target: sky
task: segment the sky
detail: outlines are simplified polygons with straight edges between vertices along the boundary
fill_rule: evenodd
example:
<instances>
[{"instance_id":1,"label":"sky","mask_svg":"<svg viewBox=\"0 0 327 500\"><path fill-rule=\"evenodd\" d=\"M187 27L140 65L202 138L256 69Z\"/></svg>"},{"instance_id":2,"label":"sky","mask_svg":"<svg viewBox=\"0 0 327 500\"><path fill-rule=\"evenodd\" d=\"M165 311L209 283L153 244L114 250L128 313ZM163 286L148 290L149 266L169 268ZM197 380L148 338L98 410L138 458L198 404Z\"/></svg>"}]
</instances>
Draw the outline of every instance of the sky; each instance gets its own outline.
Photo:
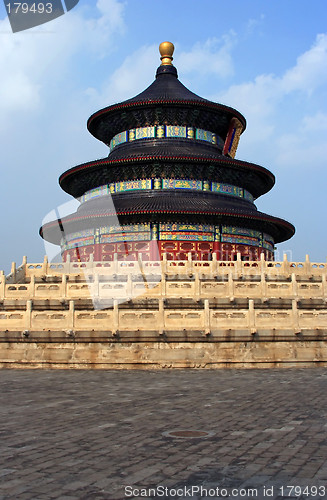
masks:
<instances>
[{"instance_id":1,"label":"sky","mask_svg":"<svg viewBox=\"0 0 327 500\"><path fill-rule=\"evenodd\" d=\"M276 260L280 260L285 252L290 260L303 261L307 253L314 262L326 262L327 111L327 0L235 0L231 2L220 0L167 0L163 2L156 0L81 0L75 8L53 21L22 32L12 33L4 6L0 5L0 100L1 232L0 269L9 272L12 260L20 264L24 255L32 262L41 262L46 251L38 230L46 214L66 203L67 212L75 210L77 204L59 188L58 177L65 171L77 164L107 156L108 148L88 133L85 122L92 113L106 106L134 96L151 84L160 63L158 45L165 39L175 44L174 62L181 81L194 92L205 98L234 107L246 117L247 127L242 137L235 157L264 166L276 175L276 183L271 191L255 201L259 210L285 219L295 224L296 234L292 239L277 246Z\"/></svg>"}]
</instances>

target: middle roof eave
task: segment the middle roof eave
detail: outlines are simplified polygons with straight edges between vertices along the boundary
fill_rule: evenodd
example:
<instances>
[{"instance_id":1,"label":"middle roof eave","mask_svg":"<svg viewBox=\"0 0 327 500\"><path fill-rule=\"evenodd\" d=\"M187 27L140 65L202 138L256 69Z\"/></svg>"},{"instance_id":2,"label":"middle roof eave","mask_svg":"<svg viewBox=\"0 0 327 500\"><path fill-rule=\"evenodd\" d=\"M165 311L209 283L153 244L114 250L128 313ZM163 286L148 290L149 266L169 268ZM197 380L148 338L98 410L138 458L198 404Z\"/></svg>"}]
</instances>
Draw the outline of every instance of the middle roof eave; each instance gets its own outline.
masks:
<instances>
[{"instance_id":1,"label":"middle roof eave","mask_svg":"<svg viewBox=\"0 0 327 500\"><path fill-rule=\"evenodd\" d=\"M141 171L139 178L152 177L153 175L161 177L163 166L170 163L175 166L180 164L194 179L195 168L201 168L203 178L209 177L213 177L217 169L216 179L219 183L225 181L219 178L218 168L221 172L226 169L226 173L229 169L239 172L243 172L242 175L246 177L250 174L259 180L258 182L248 186L240 186L250 191L256 198L269 191L273 186L275 182L275 177L269 170L259 165L240 160L232 159L225 156L213 157L179 155L181 156L167 155L141 155L133 157L116 159L105 158L78 165L68 170L61 175L59 179L59 184L63 190L75 197L81 196L87 191L96 187L115 181L111 179L117 170L117 174L121 179L122 169L124 169L124 177L129 175L128 168L135 172L135 168L141 167Z\"/></svg>"}]
</instances>

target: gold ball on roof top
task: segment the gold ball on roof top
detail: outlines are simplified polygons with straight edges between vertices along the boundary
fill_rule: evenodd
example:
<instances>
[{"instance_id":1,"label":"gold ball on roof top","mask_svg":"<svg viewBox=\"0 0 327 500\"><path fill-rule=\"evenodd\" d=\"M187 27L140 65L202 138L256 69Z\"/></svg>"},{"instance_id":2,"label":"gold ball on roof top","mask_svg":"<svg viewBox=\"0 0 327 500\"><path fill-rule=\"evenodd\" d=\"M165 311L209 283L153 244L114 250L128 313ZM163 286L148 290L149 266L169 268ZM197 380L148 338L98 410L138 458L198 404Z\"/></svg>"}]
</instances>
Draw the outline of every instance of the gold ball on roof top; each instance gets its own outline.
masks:
<instances>
[{"instance_id":1,"label":"gold ball on roof top","mask_svg":"<svg viewBox=\"0 0 327 500\"><path fill-rule=\"evenodd\" d=\"M173 56L172 58L172 56L174 51L174 47L173 43L167 41L163 42L159 45L159 51L161 55L161 61L162 61L161 65L172 65Z\"/></svg>"}]
</instances>

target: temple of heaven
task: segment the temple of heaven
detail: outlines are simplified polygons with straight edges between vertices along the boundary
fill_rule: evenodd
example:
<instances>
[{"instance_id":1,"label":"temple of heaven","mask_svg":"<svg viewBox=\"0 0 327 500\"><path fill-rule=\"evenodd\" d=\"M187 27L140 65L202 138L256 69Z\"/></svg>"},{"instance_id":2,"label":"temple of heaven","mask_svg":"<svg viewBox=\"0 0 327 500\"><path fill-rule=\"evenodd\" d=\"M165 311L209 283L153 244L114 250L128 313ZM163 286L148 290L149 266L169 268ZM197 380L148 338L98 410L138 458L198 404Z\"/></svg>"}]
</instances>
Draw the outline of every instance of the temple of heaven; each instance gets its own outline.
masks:
<instances>
[{"instance_id":1,"label":"temple of heaven","mask_svg":"<svg viewBox=\"0 0 327 500\"><path fill-rule=\"evenodd\" d=\"M191 92L179 81L176 68L172 64L174 45L164 41L159 48L162 62L157 70L155 81L145 90L129 100L103 108L89 118L87 126L90 133L110 147L110 154L106 158L81 164L64 172L58 180L62 189L80 201L80 205L75 213L43 225L39 232L45 240L60 246L63 260L88 261L92 254L95 261L111 261L116 253L118 260L136 260L141 253L143 260L157 260L165 253L168 259L185 260L190 252L193 259L208 260L216 253L217 260L235 260L238 252L243 260L258 260L263 252L266 260L274 260L274 244L290 239L295 231L293 225L286 221L258 211L254 201L273 187L275 180L274 175L262 166L235 159L239 139L246 126L245 118L233 108L207 100Z\"/></svg>"}]
</instances>

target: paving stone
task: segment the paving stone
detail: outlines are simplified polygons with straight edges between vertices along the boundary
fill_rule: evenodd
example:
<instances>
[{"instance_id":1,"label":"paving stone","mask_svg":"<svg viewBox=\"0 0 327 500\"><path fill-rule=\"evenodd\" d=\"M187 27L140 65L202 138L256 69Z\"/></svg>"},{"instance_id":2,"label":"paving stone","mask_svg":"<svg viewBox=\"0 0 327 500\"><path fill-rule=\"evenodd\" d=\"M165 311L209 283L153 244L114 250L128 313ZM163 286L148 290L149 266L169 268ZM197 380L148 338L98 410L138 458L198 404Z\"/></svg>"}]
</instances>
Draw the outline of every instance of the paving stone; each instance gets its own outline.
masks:
<instances>
[{"instance_id":1,"label":"paving stone","mask_svg":"<svg viewBox=\"0 0 327 500\"><path fill-rule=\"evenodd\" d=\"M311 369L232 370L118 371L64 370L1 370L0 375L0 500L125 500L124 485L140 489L164 485L169 489L191 486L238 488L245 486L261 488L271 485L275 486L274 500L278 498L280 487L290 485L327 485L327 371L319 367ZM163 434L175 430L208 431L213 434L206 438L196 439L191 436L177 439Z\"/></svg>"}]
</instances>

